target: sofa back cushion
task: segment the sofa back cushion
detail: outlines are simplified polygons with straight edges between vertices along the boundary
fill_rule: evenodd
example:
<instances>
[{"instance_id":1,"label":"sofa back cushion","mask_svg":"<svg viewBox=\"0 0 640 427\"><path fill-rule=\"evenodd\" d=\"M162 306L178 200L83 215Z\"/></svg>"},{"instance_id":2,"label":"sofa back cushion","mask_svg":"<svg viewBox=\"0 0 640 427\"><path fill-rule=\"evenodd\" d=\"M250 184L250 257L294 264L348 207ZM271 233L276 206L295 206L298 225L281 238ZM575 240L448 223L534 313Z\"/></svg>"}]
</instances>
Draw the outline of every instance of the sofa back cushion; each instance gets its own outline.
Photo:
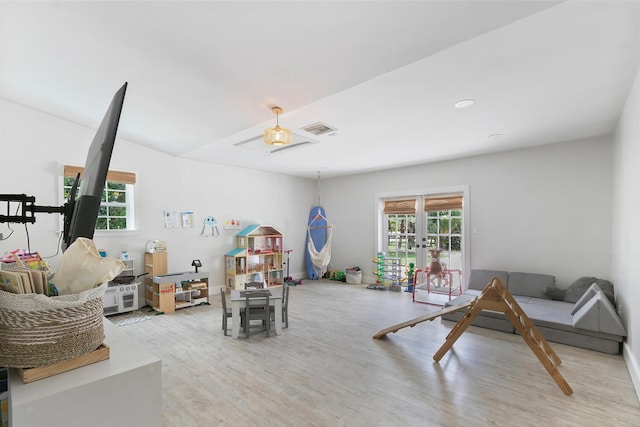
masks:
<instances>
[{"instance_id":1,"label":"sofa back cushion","mask_svg":"<svg viewBox=\"0 0 640 427\"><path fill-rule=\"evenodd\" d=\"M509 274L507 271L491 270L480 270L472 269L469 278L469 282L467 288L470 289L483 290L495 276L502 282L505 287L508 287Z\"/></svg>"},{"instance_id":2,"label":"sofa back cushion","mask_svg":"<svg viewBox=\"0 0 640 427\"><path fill-rule=\"evenodd\" d=\"M508 290L512 295L527 296L546 299L550 299L545 294L545 288L555 286L555 276L543 274L512 272L509 275L509 279Z\"/></svg>"}]
</instances>

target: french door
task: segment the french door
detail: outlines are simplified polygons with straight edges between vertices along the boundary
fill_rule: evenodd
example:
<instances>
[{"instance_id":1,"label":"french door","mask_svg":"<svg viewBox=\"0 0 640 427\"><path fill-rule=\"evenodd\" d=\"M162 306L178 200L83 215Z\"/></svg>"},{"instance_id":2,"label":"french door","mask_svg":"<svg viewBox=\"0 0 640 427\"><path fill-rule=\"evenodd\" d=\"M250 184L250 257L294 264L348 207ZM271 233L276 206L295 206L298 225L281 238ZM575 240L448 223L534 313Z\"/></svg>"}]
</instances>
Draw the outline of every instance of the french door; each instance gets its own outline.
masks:
<instances>
[{"instance_id":1,"label":"french door","mask_svg":"<svg viewBox=\"0 0 640 427\"><path fill-rule=\"evenodd\" d=\"M464 226L463 193L454 193L450 194L425 194L407 197L398 197L383 199L382 241L380 247L388 258L399 258L405 277L411 262L415 269L423 269L429 266L432 261L430 250L437 249L441 251L439 260L445 269L461 271L452 276L454 281L458 282L460 277L464 277ZM452 283L454 287L460 283Z\"/></svg>"}]
</instances>

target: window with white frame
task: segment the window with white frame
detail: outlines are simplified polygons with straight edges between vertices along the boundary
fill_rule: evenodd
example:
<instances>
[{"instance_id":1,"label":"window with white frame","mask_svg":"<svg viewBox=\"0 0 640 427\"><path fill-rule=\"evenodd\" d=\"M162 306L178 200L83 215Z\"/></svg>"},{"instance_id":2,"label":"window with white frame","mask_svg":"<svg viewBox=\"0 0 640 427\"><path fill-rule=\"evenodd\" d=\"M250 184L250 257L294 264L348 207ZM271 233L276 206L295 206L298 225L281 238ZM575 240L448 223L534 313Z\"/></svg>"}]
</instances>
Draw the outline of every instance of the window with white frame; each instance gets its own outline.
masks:
<instances>
[{"instance_id":1,"label":"window with white frame","mask_svg":"<svg viewBox=\"0 0 640 427\"><path fill-rule=\"evenodd\" d=\"M100 208L96 224L96 230L104 231L111 230L135 230L134 201L134 189L136 181L136 177L135 173L109 170L103 194ZM65 201L68 198L73 184L78 173L80 173L79 189L82 185L82 176L83 168L74 166L65 165L63 179L63 193Z\"/></svg>"}]
</instances>

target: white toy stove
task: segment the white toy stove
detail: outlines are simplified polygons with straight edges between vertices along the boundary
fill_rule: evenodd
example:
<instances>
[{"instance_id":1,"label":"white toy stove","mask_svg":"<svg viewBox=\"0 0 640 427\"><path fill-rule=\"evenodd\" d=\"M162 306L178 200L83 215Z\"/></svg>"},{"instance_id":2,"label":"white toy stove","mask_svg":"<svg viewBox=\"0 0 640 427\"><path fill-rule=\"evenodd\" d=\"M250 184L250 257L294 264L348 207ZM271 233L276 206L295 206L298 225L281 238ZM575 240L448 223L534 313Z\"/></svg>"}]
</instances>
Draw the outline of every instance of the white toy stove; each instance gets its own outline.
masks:
<instances>
[{"instance_id":1,"label":"white toy stove","mask_svg":"<svg viewBox=\"0 0 640 427\"><path fill-rule=\"evenodd\" d=\"M119 284L112 282L110 282L103 297L104 315L110 315L132 311L138 309L138 287L140 286L140 282L135 282L127 284Z\"/></svg>"}]
</instances>

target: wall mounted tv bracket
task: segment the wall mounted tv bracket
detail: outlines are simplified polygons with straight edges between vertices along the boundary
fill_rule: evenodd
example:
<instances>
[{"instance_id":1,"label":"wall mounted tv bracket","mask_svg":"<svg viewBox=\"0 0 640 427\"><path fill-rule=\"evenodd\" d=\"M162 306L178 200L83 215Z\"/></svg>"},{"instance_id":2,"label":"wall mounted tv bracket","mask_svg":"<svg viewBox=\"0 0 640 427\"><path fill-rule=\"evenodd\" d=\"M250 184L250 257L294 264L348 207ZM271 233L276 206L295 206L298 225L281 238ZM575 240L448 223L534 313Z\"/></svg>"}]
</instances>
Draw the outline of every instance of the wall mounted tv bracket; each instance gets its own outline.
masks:
<instances>
[{"instance_id":1,"label":"wall mounted tv bracket","mask_svg":"<svg viewBox=\"0 0 640 427\"><path fill-rule=\"evenodd\" d=\"M0 194L0 201L3 205L6 201L6 215L0 213L0 223L35 223L35 213L58 213L63 214L66 212L68 204L66 203L62 206L41 206L35 205L35 197L24 194ZM16 209L16 215L11 215L12 209Z\"/></svg>"}]
</instances>

